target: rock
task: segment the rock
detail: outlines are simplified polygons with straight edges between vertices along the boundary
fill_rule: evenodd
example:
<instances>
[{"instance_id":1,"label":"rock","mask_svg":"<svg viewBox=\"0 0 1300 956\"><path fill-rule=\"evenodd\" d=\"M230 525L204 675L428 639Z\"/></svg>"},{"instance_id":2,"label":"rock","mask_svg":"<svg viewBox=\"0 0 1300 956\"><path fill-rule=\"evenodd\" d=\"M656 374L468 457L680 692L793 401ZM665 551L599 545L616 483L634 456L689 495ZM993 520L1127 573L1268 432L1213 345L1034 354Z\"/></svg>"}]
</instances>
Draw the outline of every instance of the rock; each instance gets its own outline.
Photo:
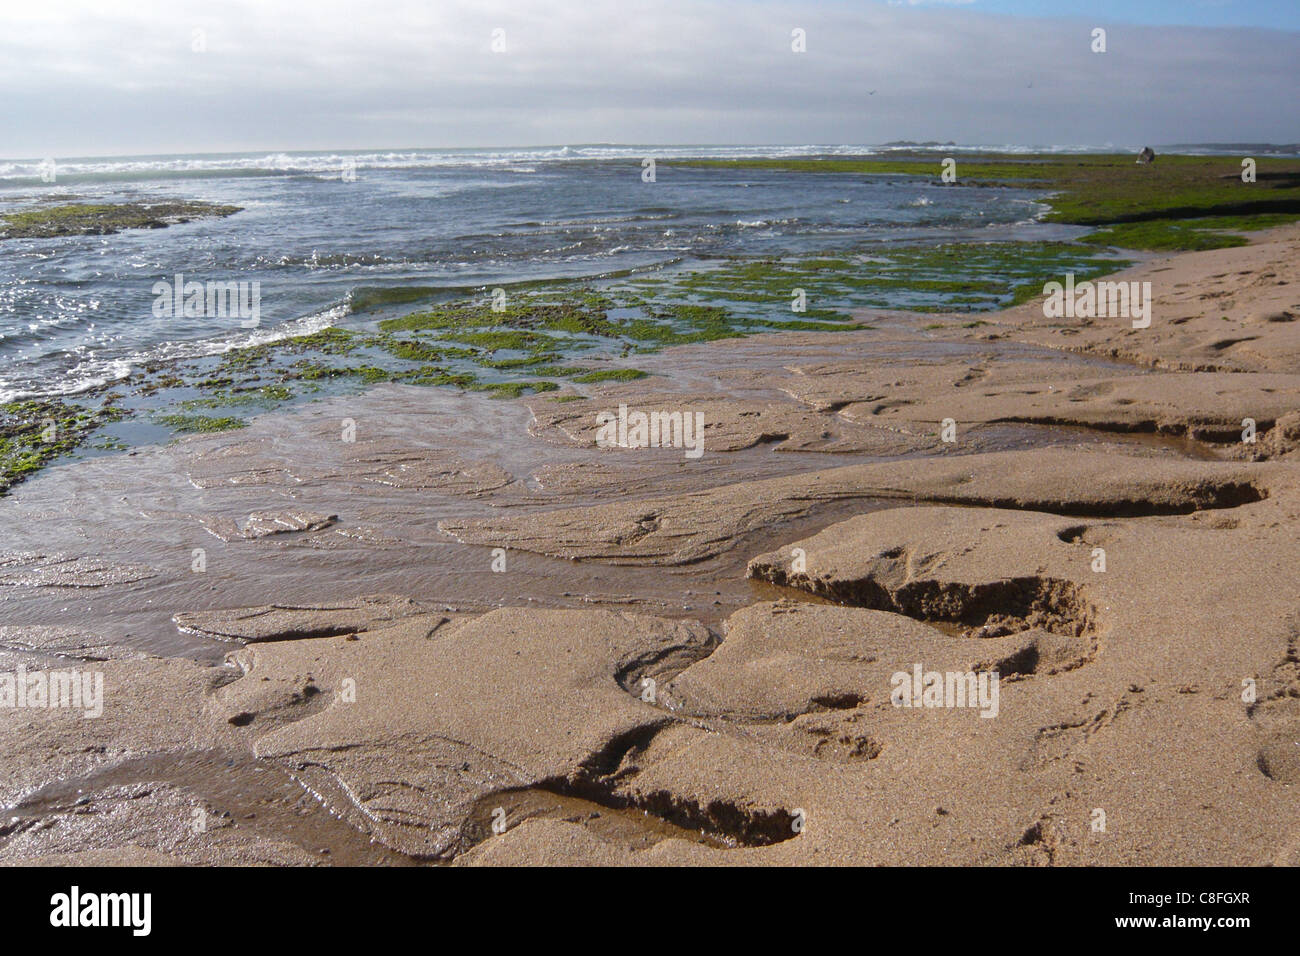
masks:
<instances>
[{"instance_id":1,"label":"rock","mask_svg":"<svg viewBox=\"0 0 1300 956\"><path fill-rule=\"evenodd\" d=\"M218 611L194 611L177 613L172 620L181 631L221 640L235 640L248 642L283 641L333 636L368 631L378 624L388 624L405 617L429 613L429 609L410 599L395 595L373 595L359 598L350 603L297 606L273 605Z\"/></svg>"},{"instance_id":2,"label":"rock","mask_svg":"<svg viewBox=\"0 0 1300 956\"><path fill-rule=\"evenodd\" d=\"M438 528L465 543L521 549L571 559L597 559L619 564L683 565L715 556L735 547L748 534L809 513L824 503L849 499L966 504L1037 510L1076 515L1172 514L1239 505L1262 497L1259 474L1248 472L1243 465L1155 459L1073 449L1049 448L1019 452L961 456L930 462L924 470L907 461L865 464L729 485L681 495L537 513L442 521Z\"/></svg>"},{"instance_id":3,"label":"rock","mask_svg":"<svg viewBox=\"0 0 1300 956\"><path fill-rule=\"evenodd\" d=\"M0 655L26 657L32 655L49 658L93 662L113 660L141 659L147 656L143 652L87 631L55 626L35 625L8 626L0 625Z\"/></svg>"},{"instance_id":4,"label":"rock","mask_svg":"<svg viewBox=\"0 0 1300 956\"><path fill-rule=\"evenodd\" d=\"M0 586L37 587L96 588L137 582L153 577L157 573L154 569L139 565L113 564L99 557L76 557L60 554L47 555L33 552L0 552Z\"/></svg>"},{"instance_id":5,"label":"rock","mask_svg":"<svg viewBox=\"0 0 1300 956\"><path fill-rule=\"evenodd\" d=\"M243 539L252 540L271 536L324 530L338 522L338 515L297 510L255 511L241 524L222 516L204 516L199 519L205 530L224 541Z\"/></svg>"}]
</instances>

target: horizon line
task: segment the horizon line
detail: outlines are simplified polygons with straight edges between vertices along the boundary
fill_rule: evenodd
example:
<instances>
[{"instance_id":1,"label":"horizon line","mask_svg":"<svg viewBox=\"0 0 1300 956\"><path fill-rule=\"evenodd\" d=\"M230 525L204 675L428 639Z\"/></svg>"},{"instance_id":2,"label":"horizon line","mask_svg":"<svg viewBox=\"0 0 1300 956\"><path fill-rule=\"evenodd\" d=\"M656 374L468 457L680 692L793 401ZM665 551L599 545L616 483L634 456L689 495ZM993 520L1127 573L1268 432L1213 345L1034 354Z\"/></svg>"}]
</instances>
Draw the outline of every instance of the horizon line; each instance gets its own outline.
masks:
<instances>
[{"instance_id":1,"label":"horizon line","mask_svg":"<svg viewBox=\"0 0 1300 956\"><path fill-rule=\"evenodd\" d=\"M597 148L730 149L819 149L875 149L883 147L911 147L932 148L944 146L995 151L1011 148L1030 150L1124 150L1139 148L1132 144L1106 143L1051 144L1035 143L965 143L957 141L919 140L904 139L869 143L651 143L583 142L493 145L453 146L277 147L258 146L235 150L204 150L185 152L121 152L64 154L64 161L103 159L121 159L157 157L242 156L253 154L324 154L378 152L462 152L519 150L549 150ZM1174 142L1149 144L1152 148L1257 146L1300 149L1300 142L1285 143L1237 139L1229 141ZM43 162L52 157L27 156L23 157L0 157L0 163Z\"/></svg>"}]
</instances>

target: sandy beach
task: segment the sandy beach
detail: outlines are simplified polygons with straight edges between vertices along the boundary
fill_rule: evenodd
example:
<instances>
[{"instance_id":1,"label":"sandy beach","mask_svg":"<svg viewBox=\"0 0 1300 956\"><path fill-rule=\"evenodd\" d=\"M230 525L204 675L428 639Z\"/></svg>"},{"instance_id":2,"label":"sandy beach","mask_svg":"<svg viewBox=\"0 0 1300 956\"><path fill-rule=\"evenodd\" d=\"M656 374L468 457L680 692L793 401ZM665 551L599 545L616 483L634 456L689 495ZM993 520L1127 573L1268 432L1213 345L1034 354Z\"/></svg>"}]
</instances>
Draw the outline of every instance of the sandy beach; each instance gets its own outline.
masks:
<instances>
[{"instance_id":1,"label":"sandy beach","mask_svg":"<svg viewBox=\"0 0 1300 956\"><path fill-rule=\"evenodd\" d=\"M1115 278L1152 284L1150 327L1121 318L1046 318L1041 299L967 323L905 312L858 311L863 331L771 334L676 347L638 358L643 380L497 402L480 393L388 385L256 418L248 428L53 468L0 498L0 540L26 544L0 555L2 670L102 673L102 710L0 708L0 864L655 864L1259 865L1300 863L1300 322L1300 226L1252 234L1250 245L1150 259ZM618 411L699 414L701 449L601 446L599 422ZM958 706L899 706L899 674L998 674L998 692Z\"/></svg>"}]
</instances>

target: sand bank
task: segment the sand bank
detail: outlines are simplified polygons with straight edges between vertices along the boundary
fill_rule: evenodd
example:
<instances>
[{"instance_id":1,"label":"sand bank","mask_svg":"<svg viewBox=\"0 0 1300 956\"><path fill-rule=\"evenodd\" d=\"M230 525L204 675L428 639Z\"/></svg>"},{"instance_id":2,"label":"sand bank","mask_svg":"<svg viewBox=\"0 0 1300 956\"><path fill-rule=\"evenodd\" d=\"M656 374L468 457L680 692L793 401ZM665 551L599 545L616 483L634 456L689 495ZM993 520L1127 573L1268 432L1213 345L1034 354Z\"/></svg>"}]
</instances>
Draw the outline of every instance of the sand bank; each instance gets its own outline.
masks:
<instances>
[{"instance_id":1,"label":"sand bank","mask_svg":"<svg viewBox=\"0 0 1300 956\"><path fill-rule=\"evenodd\" d=\"M899 313L862 314L876 328L848 333L784 334L672 349L639 363L656 376L561 401L546 395L519 402L393 386L257 420L247 431L53 469L0 502L3 669L91 668L105 675L104 714L93 720L64 709L0 708L1 795L0 862L812 864L1262 864L1300 861L1300 619L1295 575L1300 549L1300 229L1288 226L1248 246L1149 261L1121 278L1153 283L1151 328L1113 319L1048 319L1035 302L967 324ZM619 408L703 413L703 456L693 461L678 448L598 448L595 416ZM894 677L921 672L999 674L998 707L897 707Z\"/></svg>"}]
</instances>

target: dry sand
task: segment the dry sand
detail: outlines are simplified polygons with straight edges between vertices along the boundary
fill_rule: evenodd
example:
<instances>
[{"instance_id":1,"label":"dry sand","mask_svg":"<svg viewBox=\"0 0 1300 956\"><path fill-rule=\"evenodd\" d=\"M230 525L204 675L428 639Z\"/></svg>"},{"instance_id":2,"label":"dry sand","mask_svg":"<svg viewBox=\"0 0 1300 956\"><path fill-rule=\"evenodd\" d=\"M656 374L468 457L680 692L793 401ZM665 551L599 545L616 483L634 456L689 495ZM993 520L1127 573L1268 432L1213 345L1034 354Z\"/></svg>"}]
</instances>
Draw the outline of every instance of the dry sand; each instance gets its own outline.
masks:
<instances>
[{"instance_id":1,"label":"dry sand","mask_svg":"<svg viewBox=\"0 0 1300 956\"><path fill-rule=\"evenodd\" d=\"M0 502L1 669L80 669L104 675L103 715L92 719L64 709L0 709L1 863L912 864L1264 864L1300 861L1300 227L1285 227L1242 247L1149 261L1124 277L1153 282L1154 322L1140 331L1123 319L1047 320L1033 302L968 328L902 313L872 313L869 332L774 335L667 351L651 360L659 376L570 401L487 402L479 396L389 388L260 420L246 432L55 469ZM619 407L703 412L705 454L595 447L595 414ZM999 674L997 707L896 707L896 675L922 671ZM366 433L355 445L337 440L345 413ZM942 420L953 419L956 441L941 441Z\"/></svg>"}]
</instances>

